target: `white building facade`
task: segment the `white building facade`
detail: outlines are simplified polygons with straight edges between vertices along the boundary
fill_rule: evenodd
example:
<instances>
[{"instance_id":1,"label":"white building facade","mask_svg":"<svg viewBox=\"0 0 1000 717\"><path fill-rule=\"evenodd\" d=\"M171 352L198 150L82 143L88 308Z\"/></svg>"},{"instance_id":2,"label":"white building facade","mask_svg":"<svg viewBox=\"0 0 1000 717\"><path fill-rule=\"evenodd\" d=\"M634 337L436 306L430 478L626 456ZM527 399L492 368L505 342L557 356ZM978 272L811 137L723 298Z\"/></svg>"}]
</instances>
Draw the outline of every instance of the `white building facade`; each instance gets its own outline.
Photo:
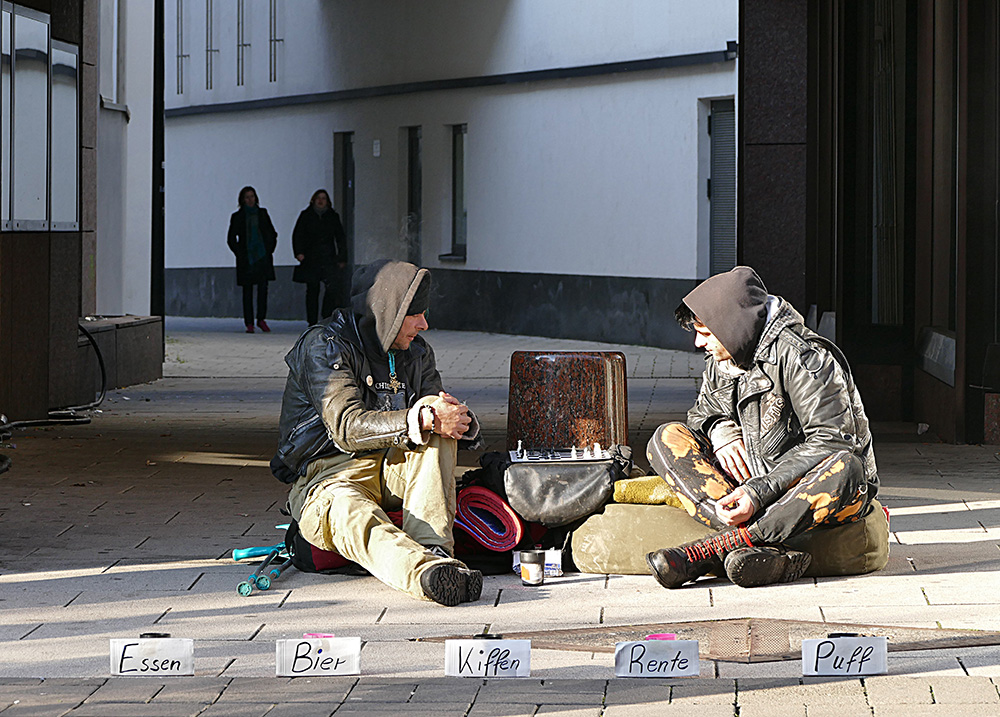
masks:
<instances>
[{"instance_id":1,"label":"white building facade","mask_svg":"<svg viewBox=\"0 0 1000 717\"><path fill-rule=\"evenodd\" d=\"M696 3L656 0L428 0L423 2L326 0L169 0L165 15L166 313L239 317L240 298L225 235L241 186L253 185L280 234L270 301L272 318L304 318L302 285L291 284L291 228L315 189L327 188L347 227L354 264L384 258L407 259L431 268L436 283L431 316L434 326L681 347L691 340L673 325L672 309L696 281L732 264L735 257L735 117L738 1L712 0Z\"/></svg>"}]
</instances>

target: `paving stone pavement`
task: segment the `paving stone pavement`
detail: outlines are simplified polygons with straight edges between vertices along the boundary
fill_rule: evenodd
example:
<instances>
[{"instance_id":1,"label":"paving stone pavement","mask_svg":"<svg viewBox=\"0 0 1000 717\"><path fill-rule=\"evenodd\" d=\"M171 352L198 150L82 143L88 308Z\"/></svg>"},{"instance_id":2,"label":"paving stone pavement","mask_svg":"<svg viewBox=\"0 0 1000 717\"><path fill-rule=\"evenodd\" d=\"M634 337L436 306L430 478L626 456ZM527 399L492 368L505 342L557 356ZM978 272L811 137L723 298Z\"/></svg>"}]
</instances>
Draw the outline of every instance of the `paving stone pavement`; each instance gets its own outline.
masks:
<instances>
[{"instance_id":1,"label":"paving stone pavement","mask_svg":"<svg viewBox=\"0 0 1000 717\"><path fill-rule=\"evenodd\" d=\"M443 644L414 638L659 622L755 617L1000 631L1000 459L996 446L956 446L923 441L906 425L877 426L876 443L884 500L892 512L892 551L887 569L870 576L815 579L747 591L718 580L667 592L647 576L570 575L547 581L542 589L524 588L513 575L487 576L482 601L450 609L409 599L369 577L286 574L268 591L241 598L234 589L249 569L230 560L231 548L277 543L285 490L268 472L285 373L282 358L304 325L273 321L271 334L245 335L239 320L167 320L165 379L111 392L91 423L19 429L1 450L14 465L0 480L0 714L7 715L401 715L740 715L1000 715L1000 646L889 653L890 675L829 681L802 677L799 661L747 664L703 659L700 678L684 680L614 680L611 654L534 649L531 679L463 680L443 678ZM490 450L504 445L509 356L513 350L620 349L627 356L631 441L640 460L650 433L663 421L680 419L695 396L702 358L694 353L573 341L430 330L446 385L478 412ZM356 678L274 678L274 640L316 631L361 636L363 676ZM135 637L146 630L196 639L195 678L109 678L109 638ZM476 455L463 454L462 465L474 465Z\"/></svg>"}]
</instances>

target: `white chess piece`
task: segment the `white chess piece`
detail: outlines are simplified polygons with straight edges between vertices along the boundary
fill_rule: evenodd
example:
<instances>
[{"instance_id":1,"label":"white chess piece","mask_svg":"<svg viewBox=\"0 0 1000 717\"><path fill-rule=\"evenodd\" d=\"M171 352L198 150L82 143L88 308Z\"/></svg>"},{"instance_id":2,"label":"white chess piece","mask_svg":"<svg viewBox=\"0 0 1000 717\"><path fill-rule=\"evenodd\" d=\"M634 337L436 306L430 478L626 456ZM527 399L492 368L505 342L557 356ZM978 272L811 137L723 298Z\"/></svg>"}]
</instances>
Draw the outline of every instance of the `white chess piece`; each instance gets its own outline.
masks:
<instances>
[{"instance_id":1,"label":"white chess piece","mask_svg":"<svg viewBox=\"0 0 1000 717\"><path fill-rule=\"evenodd\" d=\"M599 442L595 442L593 448L594 458L597 459L602 458L602 451L601 446Z\"/></svg>"},{"instance_id":2,"label":"white chess piece","mask_svg":"<svg viewBox=\"0 0 1000 717\"><path fill-rule=\"evenodd\" d=\"M572 448L571 453L571 459L576 459L578 458L576 446L575 448L575 444Z\"/></svg>"}]
</instances>

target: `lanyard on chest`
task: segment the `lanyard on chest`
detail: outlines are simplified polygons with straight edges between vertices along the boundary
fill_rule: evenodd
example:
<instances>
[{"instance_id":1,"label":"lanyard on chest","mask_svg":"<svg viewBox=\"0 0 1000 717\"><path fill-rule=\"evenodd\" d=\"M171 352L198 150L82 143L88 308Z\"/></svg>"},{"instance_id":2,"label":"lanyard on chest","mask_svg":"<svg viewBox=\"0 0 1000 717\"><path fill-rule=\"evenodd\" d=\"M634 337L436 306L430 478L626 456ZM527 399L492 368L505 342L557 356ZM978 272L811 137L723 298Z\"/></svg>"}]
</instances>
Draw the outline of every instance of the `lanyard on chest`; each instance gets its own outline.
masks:
<instances>
[{"instance_id":1,"label":"lanyard on chest","mask_svg":"<svg viewBox=\"0 0 1000 717\"><path fill-rule=\"evenodd\" d=\"M402 386L402 384L397 378L395 362L395 351L391 350L388 352L389 374L389 385L395 395L399 390Z\"/></svg>"}]
</instances>

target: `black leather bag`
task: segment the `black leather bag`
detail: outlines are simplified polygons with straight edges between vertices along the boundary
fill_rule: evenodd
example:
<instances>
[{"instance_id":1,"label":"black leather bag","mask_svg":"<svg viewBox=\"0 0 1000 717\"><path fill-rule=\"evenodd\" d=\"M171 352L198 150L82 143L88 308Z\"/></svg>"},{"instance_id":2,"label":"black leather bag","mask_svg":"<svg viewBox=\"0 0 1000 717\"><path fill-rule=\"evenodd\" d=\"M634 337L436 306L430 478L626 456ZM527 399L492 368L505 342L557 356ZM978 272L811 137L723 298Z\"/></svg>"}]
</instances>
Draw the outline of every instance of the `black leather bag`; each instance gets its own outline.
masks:
<instances>
[{"instance_id":1,"label":"black leather bag","mask_svg":"<svg viewBox=\"0 0 1000 717\"><path fill-rule=\"evenodd\" d=\"M612 458L601 461L549 461L509 462L504 472L504 487L508 503L525 520L539 523L547 527L563 526L593 514L612 498L614 481L627 476L631 467L631 449L627 446L613 446L608 450Z\"/></svg>"}]
</instances>

